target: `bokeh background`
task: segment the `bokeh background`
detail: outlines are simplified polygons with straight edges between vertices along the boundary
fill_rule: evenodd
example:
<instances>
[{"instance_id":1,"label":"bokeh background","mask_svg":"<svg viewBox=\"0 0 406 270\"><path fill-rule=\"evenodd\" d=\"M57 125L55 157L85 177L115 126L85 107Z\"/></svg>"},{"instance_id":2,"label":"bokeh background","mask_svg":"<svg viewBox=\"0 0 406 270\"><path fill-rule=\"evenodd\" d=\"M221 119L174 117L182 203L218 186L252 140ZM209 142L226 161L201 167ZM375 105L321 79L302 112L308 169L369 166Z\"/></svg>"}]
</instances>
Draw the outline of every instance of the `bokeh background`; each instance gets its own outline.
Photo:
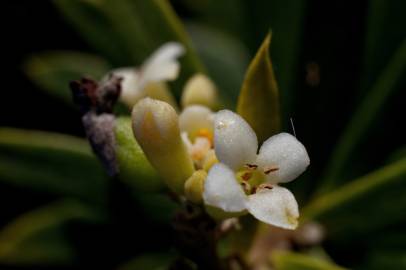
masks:
<instances>
[{"instance_id":1,"label":"bokeh background","mask_svg":"<svg viewBox=\"0 0 406 270\"><path fill-rule=\"evenodd\" d=\"M404 160L406 152L405 144L406 56L405 46L406 30L406 2L402 0L325 1L319 0L254 1L232 0L174 0L170 2L184 24L209 74L218 85L228 106L232 107L238 95L245 70L268 31L272 29L271 56L281 94L283 130L293 132L289 121L292 117L298 138L307 146L312 162L309 172L292 185L298 197L303 203L311 200L323 181L329 167L342 148L350 147L338 174L338 187L389 164ZM79 51L95 55L110 62L110 66L140 65L129 58L113 62L73 27L52 1L15 0L2 2L2 96L0 100L0 126L49 131L84 137L79 113L69 101L47 90L35 78L35 70L27 68L29 59L47 51ZM361 203L347 205L340 210L340 219L321 218L328 228L341 226L324 241L323 248L339 265L359 269L406 269L406 176L403 161L396 183L364 197ZM63 233L75 255L57 266L65 269L87 267L112 270L121 263L145 252L170 250L171 230L166 224L154 222L128 195L114 201L108 208L114 212L114 220L101 225L74 221ZM0 228L5 228L11 222L25 213L45 206L60 198L59 194L7 180L1 172L5 168L0 165ZM34 267L18 259L9 261L0 257L1 268L20 269ZM51 267L53 260L36 261L35 269ZM69 77L60 78L60 91L69 91L67 84ZM10 153L1 148L0 163L4 161ZM37 248L55 250L51 241ZM121 194L126 194L125 187L114 185ZM43 237L59 237L56 233ZM351 224L356 219L362 223ZM29 245L35 245L35 238Z\"/></svg>"}]
</instances>

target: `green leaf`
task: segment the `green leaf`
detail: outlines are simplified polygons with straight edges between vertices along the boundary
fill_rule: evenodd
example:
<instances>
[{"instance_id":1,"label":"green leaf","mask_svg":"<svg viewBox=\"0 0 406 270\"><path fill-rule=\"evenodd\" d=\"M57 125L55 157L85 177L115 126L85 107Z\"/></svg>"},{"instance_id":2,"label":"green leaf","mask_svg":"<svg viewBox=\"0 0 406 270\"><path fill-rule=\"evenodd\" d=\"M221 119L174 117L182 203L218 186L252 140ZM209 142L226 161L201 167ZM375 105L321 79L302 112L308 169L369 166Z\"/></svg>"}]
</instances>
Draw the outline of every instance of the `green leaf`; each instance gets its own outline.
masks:
<instances>
[{"instance_id":1,"label":"green leaf","mask_svg":"<svg viewBox=\"0 0 406 270\"><path fill-rule=\"evenodd\" d=\"M114 63L117 65L138 65L148 57L152 52L165 42L170 41L177 41L182 43L186 48L186 54L181 60L182 67L179 80L176 84L177 93L179 97L181 87L190 76L197 72L204 72L204 69L179 19L167 0L97 0L93 1L83 0L54 0L57 5L78 30L82 32L84 37L87 38L90 44L97 48L101 45L105 45L100 51ZM117 50L124 53L124 57L111 56L111 52ZM111 48L104 43L116 44L115 48Z\"/></svg>"},{"instance_id":2,"label":"green leaf","mask_svg":"<svg viewBox=\"0 0 406 270\"><path fill-rule=\"evenodd\" d=\"M360 94L363 95L372 85L382 69L388 64L388 60L398 47L400 43L405 39L404 31L399 31L398 26L401 25L405 25L406 19L403 12L406 8L406 1L372 0L368 2L368 8L366 26L366 35L362 76L361 81L361 89Z\"/></svg>"},{"instance_id":3,"label":"green leaf","mask_svg":"<svg viewBox=\"0 0 406 270\"><path fill-rule=\"evenodd\" d=\"M117 269L120 270L138 270L142 269L155 270L164 270L169 269L171 262L175 259L175 255L170 253L158 253L152 254L145 254L138 256L132 260L124 264Z\"/></svg>"},{"instance_id":4,"label":"green leaf","mask_svg":"<svg viewBox=\"0 0 406 270\"><path fill-rule=\"evenodd\" d=\"M345 268L340 267L330 262L322 260L319 258L309 256L297 253L278 251L274 251L271 256L271 260L276 270L344 270Z\"/></svg>"},{"instance_id":5,"label":"green leaf","mask_svg":"<svg viewBox=\"0 0 406 270\"><path fill-rule=\"evenodd\" d=\"M330 192L316 198L305 207L302 212L302 221L313 219L317 219L323 222L327 227L330 235L341 241L349 240L354 241L354 237L365 237L373 232L386 227L391 224L395 224L401 221L406 221L404 214L406 211L405 182L406 176L406 157L392 164L391 164L358 179L354 180L347 184Z\"/></svg>"},{"instance_id":6,"label":"green leaf","mask_svg":"<svg viewBox=\"0 0 406 270\"><path fill-rule=\"evenodd\" d=\"M302 48L302 35L305 24L304 17L308 1L302 0L285 0L283 1L245 1L247 16L247 24L251 25L249 31L251 35L247 41L253 47L257 41L261 39L268 29L272 29L273 38L271 51L272 61L281 95L281 109L285 118L292 114L292 103L296 94L297 85L295 85L298 77L302 72L298 70L298 65L300 57L300 52Z\"/></svg>"},{"instance_id":7,"label":"green leaf","mask_svg":"<svg viewBox=\"0 0 406 270\"><path fill-rule=\"evenodd\" d=\"M80 78L86 76L97 79L100 79L110 68L108 64L101 58L85 53L62 51L47 52L30 57L24 64L24 71L32 81L52 95L63 100L71 105L72 101L71 92L69 88L69 82Z\"/></svg>"},{"instance_id":8,"label":"green leaf","mask_svg":"<svg viewBox=\"0 0 406 270\"><path fill-rule=\"evenodd\" d=\"M332 157L328 165L322 182L318 191L319 194L330 190L339 184L343 182L343 180L339 178L340 174L352 152L356 146L361 140L363 136L383 106L388 97L394 90L398 89L397 85L404 76L405 75L406 61L406 41L405 39L401 45L393 56L390 62L378 78L375 84L363 101L358 107L336 146L333 152Z\"/></svg>"},{"instance_id":9,"label":"green leaf","mask_svg":"<svg viewBox=\"0 0 406 270\"><path fill-rule=\"evenodd\" d=\"M76 256L74 248L68 240L65 229L68 222L78 220L92 223L101 221L104 218L93 212L88 208L77 202L69 200L56 202L51 204L24 214L13 221L0 231L0 263L10 265L45 265L58 265L71 263L75 260Z\"/></svg>"},{"instance_id":10,"label":"green leaf","mask_svg":"<svg viewBox=\"0 0 406 270\"><path fill-rule=\"evenodd\" d=\"M98 0L91 1L87 0L52 0L56 7L70 24L81 34L82 38L99 53L108 59L108 60L116 65L122 65L129 64L127 59L129 54L120 41L118 35L112 27L110 22L103 13L100 8L102 2Z\"/></svg>"},{"instance_id":11,"label":"green leaf","mask_svg":"<svg viewBox=\"0 0 406 270\"><path fill-rule=\"evenodd\" d=\"M372 252L367 255L366 262L365 266L360 269L367 270L371 270L394 269L406 269L406 253L402 250L395 250L393 251L378 251Z\"/></svg>"},{"instance_id":12,"label":"green leaf","mask_svg":"<svg viewBox=\"0 0 406 270\"><path fill-rule=\"evenodd\" d=\"M117 119L115 130L116 142L117 143L116 150L117 159L119 166L120 173L119 175L120 179L136 189L142 191L155 191L163 188L164 186L161 179L155 170L150 164L141 148L138 144L134 137L131 125L131 117L121 117Z\"/></svg>"},{"instance_id":13,"label":"green leaf","mask_svg":"<svg viewBox=\"0 0 406 270\"><path fill-rule=\"evenodd\" d=\"M203 72L204 69L180 20L167 0L124 0L120 1L112 0L103 0L103 4L104 10L115 28L120 35L121 41L131 50L130 53L134 60L134 64L139 64L144 60L156 49L164 43L170 41L177 41L183 44L186 48L186 53L181 59L181 71L180 76L176 83L175 91L178 96L183 85L189 77L198 72Z\"/></svg>"},{"instance_id":14,"label":"green leaf","mask_svg":"<svg viewBox=\"0 0 406 270\"><path fill-rule=\"evenodd\" d=\"M249 53L242 43L238 40L220 31L205 26L200 24L188 24L187 29L192 39L201 58L208 70L208 74L216 83L220 90L222 96L225 100L225 103L235 104L238 96L238 89L240 88L244 74L249 62Z\"/></svg>"},{"instance_id":15,"label":"green leaf","mask_svg":"<svg viewBox=\"0 0 406 270\"><path fill-rule=\"evenodd\" d=\"M278 89L274 75L272 66L269 55L269 47L271 39L271 34L268 34L248 68L245 77L240 94L238 99L237 112L249 123L256 133L260 142L261 142L280 131L279 98Z\"/></svg>"},{"instance_id":16,"label":"green leaf","mask_svg":"<svg viewBox=\"0 0 406 270\"><path fill-rule=\"evenodd\" d=\"M107 179L102 168L97 160L91 152L87 141L66 135L36 131L32 131L6 128L0 128L0 181L8 183L12 185L34 190L62 195L74 196L93 203L104 203L107 195Z\"/></svg>"}]
</instances>

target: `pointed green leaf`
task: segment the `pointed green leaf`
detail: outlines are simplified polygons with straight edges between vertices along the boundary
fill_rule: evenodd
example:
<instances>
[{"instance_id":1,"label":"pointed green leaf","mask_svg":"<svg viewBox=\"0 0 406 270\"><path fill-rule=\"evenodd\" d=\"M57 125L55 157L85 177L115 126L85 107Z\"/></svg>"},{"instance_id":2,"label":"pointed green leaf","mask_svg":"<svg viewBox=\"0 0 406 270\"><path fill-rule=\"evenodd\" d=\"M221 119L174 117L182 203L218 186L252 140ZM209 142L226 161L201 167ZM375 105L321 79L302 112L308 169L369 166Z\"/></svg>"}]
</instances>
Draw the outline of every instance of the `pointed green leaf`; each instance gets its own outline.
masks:
<instances>
[{"instance_id":1,"label":"pointed green leaf","mask_svg":"<svg viewBox=\"0 0 406 270\"><path fill-rule=\"evenodd\" d=\"M103 218L78 202L67 200L57 202L24 214L13 221L0 231L0 263L10 265L58 265L70 263L74 261L76 257L74 248L69 241L65 231L67 223L71 221L78 220L89 222L100 222Z\"/></svg>"},{"instance_id":2,"label":"pointed green leaf","mask_svg":"<svg viewBox=\"0 0 406 270\"><path fill-rule=\"evenodd\" d=\"M303 46L302 37L302 33L305 27L305 18L306 6L309 5L309 1L303 0L285 0L283 1L244 1L248 17L247 20L250 26L250 37L245 41L253 47L257 41L261 39L264 33L271 27L273 36L271 52L272 60L280 91L281 113L285 118L293 113L291 111L298 108L292 108L294 99L297 92L297 84L298 76L302 76L302 72L299 68L300 52Z\"/></svg>"},{"instance_id":3,"label":"pointed green leaf","mask_svg":"<svg viewBox=\"0 0 406 270\"><path fill-rule=\"evenodd\" d=\"M404 214L406 211L405 183L406 175L406 157L396 162L355 180L333 191L317 197L302 210L302 220L317 219L323 222L328 228L328 233L341 241L348 240L354 241L354 237L365 237L372 232L391 224L395 224L401 221L406 221Z\"/></svg>"},{"instance_id":4,"label":"pointed green leaf","mask_svg":"<svg viewBox=\"0 0 406 270\"><path fill-rule=\"evenodd\" d=\"M331 262L325 261L319 258L292 252L274 251L271 256L271 260L276 270L343 270L345 269Z\"/></svg>"},{"instance_id":5,"label":"pointed green leaf","mask_svg":"<svg viewBox=\"0 0 406 270\"><path fill-rule=\"evenodd\" d=\"M131 125L131 117L121 117L117 119L115 131L116 141L117 144L116 149L117 160L119 164L120 175L119 175L120 179L124 181L137 190L146 191L155 191L163 188L164 186L161 179L155 170L150 164L141 148L138 144L134 137Z\"/></svg>"},{"instance_id":6,"label":"pointed green leaf","mask_svg":"<svg viewBox=\"0 0 406 270\"><path fill-rule=\"evenodd\" d=\"M384 103L393 91L399 88L398 85L405 75L406 69L406 41L405 39L401 45L393 56L388 66L384 69L371 90L367 95L363 101L358 107L336 146L333 152L332 157L327 167L322 183L319 188L318 192L319 194L330 190L342 182L339 177L341 171L344 167L353 150L362 139L364 134L372 123L378 113L383 107Z\"/></svg>"},{"instance_id":7,"label":"pointed green leaf","mask_svg":"<svg viewBox=\"0 0 406 270\"><path fill-rule=\"evenodd\" d=\"M101 58L88 54L76 52L61 51L47 52L35 55L26 60L24 67L24 71L32 81L52 95L63 100L71 105L72 101L71 92L69 88L69 82L75 80L84 76L88 76L92 78L99 79L110 69L109 65Z\"/></svg>"},{"instance_id":8,"label":"pointed green leaf","mask_svg":"<svg viewBox=\"0 0 406 270\"><path fill-rule=\"evenodd\" d=\"M406 19L404 15L404 11L406 8L406 1L372 0L368 2L368 8L366 18L366 33L363 65L360 94L363 95L372 85L382 69L387 65L388 61L404 38L404 31L399 31L398 26L406 24Z\"/></svg>"},{"instance_id":9,"label":"pointed green leaf","mask_svg":"<svg viewBox=\"0 0 406 270\"><path fill-rule=\"evenodd\" d=\"M74 196L90 202L101 203L105 201L107 189L107 179L102 168L97 160L91 152L88 144L85 140L61 134L5 128L0 128L0 181L13 185L25 188L54 194Z\"/></svg>"},{"instance_id":10,"label":"pointed green leaf","mask_svg":"<svg viewBox=\"0 0 406 270\"><path fill-rule=\"evenodd\" d=\"M246 73L238 101L237 112L249 123L256 133L260 142L261 142L280 131L280 115L278 87L276 83L272 66L269 55L269 47L271 39L271 34L268 34L258 51L256 55L250 64Z\"/></svg>"},{"instance_id":11,"label":"pointed green leaf","mask_svg":"<svg viewBox=\"0 0 406 270\"><path fill-rule=\"evenodd\" d=\"M93 1L79 0L52 0L56 7L70 24L74 27L86 42L95 49L95 51L101 54L111 62L117 65L124 65L127 61L129 53L123 45L114 29L109 21L100 9L101 1L97 0Z\"/></svg>"}]
</instances>

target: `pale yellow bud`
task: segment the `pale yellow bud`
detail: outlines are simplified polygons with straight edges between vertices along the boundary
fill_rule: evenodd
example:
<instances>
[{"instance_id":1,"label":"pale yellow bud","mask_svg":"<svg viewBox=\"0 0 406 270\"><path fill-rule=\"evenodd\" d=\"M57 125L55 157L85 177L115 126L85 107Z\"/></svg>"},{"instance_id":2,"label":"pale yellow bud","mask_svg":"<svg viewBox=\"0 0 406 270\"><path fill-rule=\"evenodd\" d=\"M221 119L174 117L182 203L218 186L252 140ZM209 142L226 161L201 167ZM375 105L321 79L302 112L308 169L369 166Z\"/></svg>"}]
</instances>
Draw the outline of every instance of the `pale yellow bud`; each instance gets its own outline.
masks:
<instances>
[{"instance_id":1,"label":"pale yellow bud","mask_svg":"<svg viewBox=\"0 0 406 270\"><path fill-rule=\"evenodd\" d=\"M183 193L185 181L193 174L194 170L193 162L181 137L178 122L178 116L174 108L167 103L149 98L144 98L135 105L132 112L132 125L135 138L143 150L149 161L162 177L170 188L177 193Z\"/></svg>"},{"instance_id":2,"label":"pale yellow bud","mask_svg":"<svg viewBox=\"0 0 406 270\"><path fill-rule=\"evenodd\" d=\"M181 99L181 104L184 108L191 105L202 105L208 107L215 110L218 106L218 91L215 85L206 75L202 74L196 74L190 78L186 83L184 87Z\"/></svg>"},{"instance_id":3,"label":"pale yellow bud","mask_svg":"<svg viewBox=\"0 0 406 270\"><path fill-rule=\"evenodd\" d=\"M207 176L207 172L203 170L199 170L194 172L192 176L185 182L185 194L186 198L192 202L197 203L197 204L201 203L203 199L202 196L204 188L204 182Z\"/></svg>"},{"instance_id":4,"label":"pale yellow bud","mask_svg":"<svg viewBox=\"0 0 406 270\"><path fill-rule=\"evenodd\" d=\"M215 154L215 152L213 149L208 151L203 162L203 169L208 172L213 165L219 162Z\"/></svg>"},{"instance_id":5,"label":"pale yellow bud","mask_svg":"<svg viewBox=\"0 0 406 270\"><path fill-rule=\"evenodd\" d=\"M154 99L163 101L169 104L175 109L178 110L176 101L167 84L168 83L162 82L151 82L146 85L144 90L146 96L151 98Z\"/></svg>"}]
</instances>

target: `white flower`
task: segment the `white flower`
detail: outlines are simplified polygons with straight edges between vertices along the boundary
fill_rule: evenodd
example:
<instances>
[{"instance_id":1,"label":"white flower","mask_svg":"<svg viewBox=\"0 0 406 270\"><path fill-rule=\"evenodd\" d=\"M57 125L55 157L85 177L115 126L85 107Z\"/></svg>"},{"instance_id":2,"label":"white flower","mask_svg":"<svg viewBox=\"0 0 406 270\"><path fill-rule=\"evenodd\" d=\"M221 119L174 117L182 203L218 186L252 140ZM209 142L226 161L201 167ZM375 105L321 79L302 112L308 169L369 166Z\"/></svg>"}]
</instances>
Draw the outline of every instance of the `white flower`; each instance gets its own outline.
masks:
<instances>
[{"instance_id":1,"label":"white flower","mask_svg":"<svg viewBox=\"0 0 406 270\"><path fill-rule=\"evenodd\" d=\"M185 108L179 116L179 126L182 133L182 137L185 143L188 148L189 153L195 163L197 168L204 168L205 159L210 152L213 147L213 112L205 106L199 105L192 105Z\"/></svg>"},{"instance_id":2,"label":"white flower","mask_svg":"<svg viewBox=\"0 0 406 270\"><path fill-rule=\"evenodd\" d=\"M138 100L147 96L148 94L145 90L149 84L175 80L178 76L180 68L180 65L177 58L184 54L185 50L183 46L179 43L173 42L168 42L160 47L147 59L145 61L140 68L129 67L119 68L110 72L123 78L122 85L122 89L120 97L121 101L125 103L131 108ZM168 95L167 91L159 89L159 95ZM169 97L163 97L163 100L167 99ZM165 86L160 85L161 88L165 88Z\"/></svg>"},{"instance_id":3,"label":"white flower","mask_svg":"<svg viewBox=\"0 0 406 270\"><path fill-rule=\"evenodd\" d=\"M306 149L295 137L287 133L281 133L271 137L263 143L258 153L258 141L255 133L246 121L236 114L227 110L221 110L214 116L214 143L216 155L220 162L212 167L205 182L203 197L205 204L219 208L227 212L238 212L247 211L263 222L287 229L294 229L298 226L299 209L293 194L287 189L276 184L292 181L304 171L310 162Z\"/></svg>"}]
</instances>

